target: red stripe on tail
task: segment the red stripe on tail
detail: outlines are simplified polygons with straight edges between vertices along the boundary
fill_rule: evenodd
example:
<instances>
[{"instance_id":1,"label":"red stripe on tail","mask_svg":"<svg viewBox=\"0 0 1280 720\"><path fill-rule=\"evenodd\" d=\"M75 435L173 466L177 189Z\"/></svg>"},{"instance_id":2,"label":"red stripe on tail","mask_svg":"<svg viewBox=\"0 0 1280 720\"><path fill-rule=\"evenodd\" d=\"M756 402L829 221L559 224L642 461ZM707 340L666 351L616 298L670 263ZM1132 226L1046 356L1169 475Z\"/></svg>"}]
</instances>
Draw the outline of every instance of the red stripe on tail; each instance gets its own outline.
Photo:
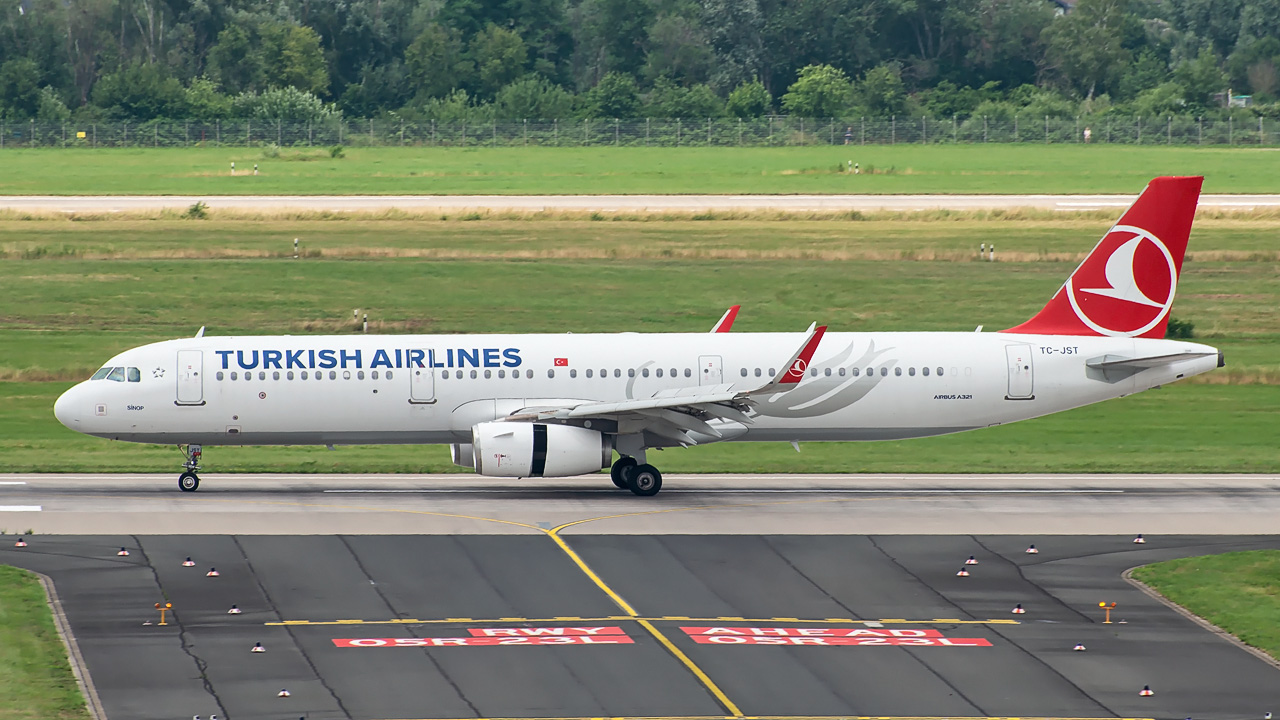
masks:
<instances>
[{"instance_id":1,"label":"red stripe on tail","mask_svg":"<svg viewBox=\"0 0 1280 720\"><path fill-rule=\"evenodd\" d=\"M1043 309L1028 321L1002 332L1032 334L1164 338L1191 226L1203 181L1203 177L1161 177L1152 180L1140 196L1108 232Z\"/></svg>"}]
</instances>

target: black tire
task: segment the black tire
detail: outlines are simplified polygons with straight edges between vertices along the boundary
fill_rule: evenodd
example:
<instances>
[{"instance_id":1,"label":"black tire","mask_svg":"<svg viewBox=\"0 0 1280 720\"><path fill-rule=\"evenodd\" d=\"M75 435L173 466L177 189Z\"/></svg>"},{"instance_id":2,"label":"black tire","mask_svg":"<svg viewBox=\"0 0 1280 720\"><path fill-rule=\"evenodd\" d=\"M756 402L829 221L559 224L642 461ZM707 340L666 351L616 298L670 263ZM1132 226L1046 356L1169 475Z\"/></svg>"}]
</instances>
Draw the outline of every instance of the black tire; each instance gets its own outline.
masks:
<instances>
[{"instance_id":1,"label":"black tire","mask_svg":"<svg viewBox=\"0 0 1280 720\"><path fill-rule=\"evenodd\" d=\"M185 472L179 476L178 485L181 490L185 492L193 492L199 488L199 479L195 473L189 472Z\"/></svg>"},{"instance_id":2,"label":"black tire","mask_svg":"<svg viewBox=\"0 0 1280 720\"><path fill-rule=\"evenodd\" d=\"M648 497L656 495L661 489L662 481L660 472L653 465L643 464L637 466L627 474L628 487L636 496Z\"/></svg>"},{"instance_id":3,"label":"black tire","mask_svg":"<svg viewBox=\"0 0 1280 720\"><path fill-rule=\"evenodd\" d=\"M614 485L620 489L628 489L629 487L626 476L631 469L637 466L637 461L631 457L623 456L611 466L611 479Z\"/></svg>"}]
</instances>

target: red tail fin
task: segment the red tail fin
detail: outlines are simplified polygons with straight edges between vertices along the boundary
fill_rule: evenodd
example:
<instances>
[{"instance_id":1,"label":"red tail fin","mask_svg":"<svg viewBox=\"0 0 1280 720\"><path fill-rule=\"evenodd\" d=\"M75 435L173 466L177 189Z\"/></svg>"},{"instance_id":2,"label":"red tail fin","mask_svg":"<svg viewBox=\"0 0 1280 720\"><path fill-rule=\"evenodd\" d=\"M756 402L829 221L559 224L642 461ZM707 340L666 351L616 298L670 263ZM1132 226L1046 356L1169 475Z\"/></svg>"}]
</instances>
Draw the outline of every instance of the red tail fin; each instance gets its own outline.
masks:
<instances>
[{"instance_id":1,"label":"red tail fin","mask_svg":"<svg viewBox=\"0 0 1280 720\"><path fill-rule=\"evenodd\" d=\"M1159 338L1164 337L1203 177L1161 177L1152 180L1135 202L1108 232L1045 307L1028 321L1004 331L1011 333Z\"/></svg>"}]
</instances>

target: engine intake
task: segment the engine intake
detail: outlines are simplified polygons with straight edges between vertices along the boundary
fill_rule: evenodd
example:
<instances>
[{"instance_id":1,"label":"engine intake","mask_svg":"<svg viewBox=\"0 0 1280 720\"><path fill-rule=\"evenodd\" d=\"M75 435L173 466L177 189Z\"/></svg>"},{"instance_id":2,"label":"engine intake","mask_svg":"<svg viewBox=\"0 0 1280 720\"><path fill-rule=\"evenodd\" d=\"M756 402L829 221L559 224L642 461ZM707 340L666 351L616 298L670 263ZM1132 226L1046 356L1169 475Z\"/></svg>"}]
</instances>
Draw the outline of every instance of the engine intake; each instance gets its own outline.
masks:
<instances>
[{"instance_id":1,"label":"engine intake","mask_svg":"<svg viewBox=\"0 0 1280 720\"><path fill-rule=\"evenodd\" d=\"M611 438L597 431L569 425L515 422L488 422L475 425L472 430L472 441L476 471L482 475L494 477L563 477L593 473L610 466L613 450Z\"/></svg>"}]
</instances>

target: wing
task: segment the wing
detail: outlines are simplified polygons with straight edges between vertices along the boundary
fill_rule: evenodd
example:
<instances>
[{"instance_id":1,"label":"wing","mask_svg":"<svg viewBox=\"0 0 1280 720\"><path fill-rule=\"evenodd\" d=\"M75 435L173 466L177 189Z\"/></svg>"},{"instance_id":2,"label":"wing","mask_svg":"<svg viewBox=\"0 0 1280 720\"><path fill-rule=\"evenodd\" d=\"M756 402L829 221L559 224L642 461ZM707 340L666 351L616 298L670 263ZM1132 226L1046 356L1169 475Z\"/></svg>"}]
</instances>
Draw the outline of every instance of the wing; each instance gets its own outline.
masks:
<instances>
[{"instance_id":1,"label":"wing","mask_svg":"<svg viewBox=\"0 0 1280 720\"><path fill-rule=\"evenodd\" d=\"M827 328L814 324L808 329L802 342L784 365L784 371L760 385L744 387L740 384L726 384L714 386L693 386L662 390L646 398L608 402L587 401L578 404L524 409L506 417L506 421L579 420L597 419L618 422L619 433L649 432L682 445L692 445L700 442L712 442L724 436L714 423L724 427L724 422L748 425L753 422L754 399L788 391L800 382Z\"/></svg>"}]
</instances>

